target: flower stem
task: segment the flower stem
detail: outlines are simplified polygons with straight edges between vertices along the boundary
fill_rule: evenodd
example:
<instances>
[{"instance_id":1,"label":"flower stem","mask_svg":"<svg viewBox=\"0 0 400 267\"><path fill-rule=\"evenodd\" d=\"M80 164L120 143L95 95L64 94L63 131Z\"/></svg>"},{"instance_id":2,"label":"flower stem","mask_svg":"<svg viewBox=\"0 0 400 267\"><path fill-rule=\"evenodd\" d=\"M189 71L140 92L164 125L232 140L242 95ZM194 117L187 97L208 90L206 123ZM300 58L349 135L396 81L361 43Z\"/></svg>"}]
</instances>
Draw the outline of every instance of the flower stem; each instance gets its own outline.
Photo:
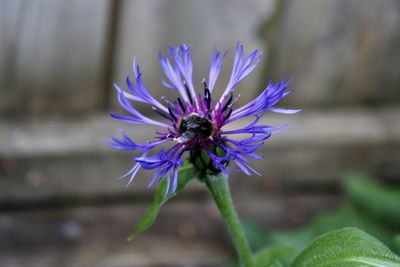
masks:
<instances>
[{"instance_id":1,"label":"flower stem","mask_svg":"<svg viewBox=\"0 0 400 267\"><path fill-rule=\"evenodd\" d=\"M247 267L254 267L255 265L253 260L251 251L238 217L234 207L230 193L229 186L227 181L227 177L221 173L217 175L208 175L205 179L206 184L221 214L227 226L233 242L235 248L241 262L242 266Z\"/></svg>"}]
</instances>

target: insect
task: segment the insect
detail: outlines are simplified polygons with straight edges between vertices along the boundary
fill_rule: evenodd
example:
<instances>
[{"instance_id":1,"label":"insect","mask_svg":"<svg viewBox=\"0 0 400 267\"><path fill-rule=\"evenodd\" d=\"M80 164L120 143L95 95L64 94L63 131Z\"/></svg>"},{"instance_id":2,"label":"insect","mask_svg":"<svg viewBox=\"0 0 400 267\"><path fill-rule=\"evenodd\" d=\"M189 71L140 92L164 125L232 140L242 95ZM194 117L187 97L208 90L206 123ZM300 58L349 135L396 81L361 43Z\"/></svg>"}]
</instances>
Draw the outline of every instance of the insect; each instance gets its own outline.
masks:
<instances>
[{"instance_id":1,"label":"insect","mask_svg":"<svg viewBox=\"0 0 400 267\"><path fill-rule=\"evenodd\" d=\"M191 113L181 118L178 123L177 128L181 135L177 140L180 143L184 143L192 140L196 140L207 139L214 134L214 125L210 120L206 118L202 118L199 114L195 113Z\"/></svg>"}]
</instances>

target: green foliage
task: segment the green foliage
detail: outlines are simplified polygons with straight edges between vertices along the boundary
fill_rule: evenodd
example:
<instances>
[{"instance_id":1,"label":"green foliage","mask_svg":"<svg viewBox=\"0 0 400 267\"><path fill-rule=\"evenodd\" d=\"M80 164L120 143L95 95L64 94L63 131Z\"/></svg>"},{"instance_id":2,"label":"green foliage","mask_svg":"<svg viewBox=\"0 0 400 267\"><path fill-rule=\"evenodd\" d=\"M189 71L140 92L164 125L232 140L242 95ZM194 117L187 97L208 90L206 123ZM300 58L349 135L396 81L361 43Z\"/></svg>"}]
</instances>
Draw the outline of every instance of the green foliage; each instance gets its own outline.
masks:
<instances>
[{"instance_id":1,"label":"green foliage","mask_svg":"<svg viewBox=\"0 0 400 267\"><path fill-rule=\"evenodd\" d=\"M395 248L397 249L394 251L400 251L400 234L397 234L394 238Z\"/></svg>"},{"instance_id":2,"label":"green foliage","mask_svg":"<svg viewBox=\"0 0 400 267\"><path fill-rule=\"evenodd\" d=\"M296 258L291 267L307 267L311 266L328 267L345 267L374 266L396 267L400 266L400 257L397 256L386 247L378 240L362 231L355 228L345 228L328 233L317 238Z\"/></svg>"},{"instance_id":3,"label":"green foliage","mask_svg":"<svg viewBox=\"0 0 400 267\"><path fill-rule=\"evenodd\" d=\"M249 242L250 248L251 246L252 251L258 251L264 249L266 244L267 244L267 237L265 233L261 227L256 223L250 220L248 220L244 218L240 218L242 226L242 227ZM280 245L277 246L280 247Z\"/></svg>"},{"instance_id":4,"label":"green foliage","mask_svg":"<svg viewBox=\"0 0 400 267\"><path fill-rule=\"evenodd\" d=\"M400 189L381 185L362 176L354 174L350 174L345 177L343 184L344 192L346 193L348 201L341 207L334 211L325 213L320 215L307 225L299 229L295 230L276 232L267 234L261 230L259 226L246 220L243 221L245 231L253 250L267 250L276 247L280 247L284 246L293 248L294 253L288 253L282 256L272 259L280 261L285 266L289 266L289 263L293 261L295 255L300 253L309 243L317 237L328 232L340 229L346 227L356 227L376 237L394 251L400 254ZM272 260L267 260L268 265ZM354 266L352 265L343 265L346 266Z\"/></svg>"},{"instance_id":5,"label":"green foliage","mask_svg":"<svg viewBox=\"0 0 400 267\"><path fill-rule=\"evenodd\" d=\"M267 266L268 267L284 267L284 265L280 262L278 260L274 260L272 263Z\"/></svg>"},{"instance_id":6,"label":"green foliage","mask_svg":"<svg viewBox=\"0 0 400 267\"><path fill-rule=\"evenodd\" d=\"M260 267L284 266L282 263L290 264L287 260L288 259L288 255L294 255L294 247L292 246L277 246L275 247L270 247L262 249L255 254L254 257L255 267Z\"/></svg>"},{"instance_id":7,"label":"green foliage","mask_svg":"<svg viewBox=\"0 0 400 267\"><path fill-rule=\"evenodd\" d=\"M364 213L368 214L378 220L385 222L385 224L391 227L399 227L400 223L400 190L397 188L393 188L385 187L367 178L357 174L352 173L347 175L344 180L344 188L351 201L354 205L356 207Z\"/></svg>"},{"instance_id":8,"label":"green foliage","mask_svg":"<svg viewBox=\"0 0 400 267\"><path fill-rule=\"evenodd\" d=\"M141 233L149 228L155 221L158 215L161 206L178 193L185 187L187 183L197 177L197 172L193 165L189 162L185 161L184 165L179 169L178 174L179 179L177 189L175 193L171 195L165 197L166 187L166 179L162 179L159 185L156 193L152 203L150 207L136 225L133 231L128 239L129 241L133 239Z\"/></svg>"},{"instance_id":9,"label":"green foliage","mask_svg":"<svg viewBox=\"0 0 400 267\"><path fill-rule=\"evenodd\" d=\"M266 235L256 224L243 221L243 225L250 242L252 249L258 251L253 258L256 267L282 267L287 266L298 267L307 266L326 267L393 266L400 266L400 258L378 240L363 231L352 227L360 228L377 237L395 251L400 251L400 190L385 187L356 174L351 174L346 177L343 184L344 190L348 197L349 201L336 211L320 215L307 226L294 231L279 232ZM128 240L131 240L151 226L158 215L161 206L183 189L189 181L198 177L197 169L190 163L186 161L184 165L179 171L179 178L177 191L173 194L165 197L166 187L166 179L161 180L151 206L137 224Z\"/></svg>"},{"instance_id":10,"label":"green foliage","mask_svg":"<svg viewBox=\"0 0 400 267\"><path fill-rule=\"evenodd\" d=\"M272 245L283 244L290 244L294 246L297 252L299 252L310 242L316 237L327 232L345 227L357 227L377 237L393 248L392 231L386 228L386 226L380 222L372 219L365 214L361 214L351 205L347 204L335 211L323 214L314 219L310 224L300 229L292 231L273 233L266 238L266 242Z\"/></svg>"}]
</instances>

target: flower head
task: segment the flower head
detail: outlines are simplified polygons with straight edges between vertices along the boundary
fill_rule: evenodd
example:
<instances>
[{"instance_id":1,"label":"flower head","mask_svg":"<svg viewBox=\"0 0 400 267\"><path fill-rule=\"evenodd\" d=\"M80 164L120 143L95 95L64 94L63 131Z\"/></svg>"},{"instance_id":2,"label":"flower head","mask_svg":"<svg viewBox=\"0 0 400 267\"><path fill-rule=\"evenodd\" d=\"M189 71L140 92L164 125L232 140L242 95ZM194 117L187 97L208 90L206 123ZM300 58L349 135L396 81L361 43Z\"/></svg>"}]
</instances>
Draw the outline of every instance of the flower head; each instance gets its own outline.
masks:
<instances>
[{"instance_id":1,"label":"flower head","mask_svg":"<svg viewBox=\"0 0 400 267\"><path fill-rule=\"evenodd\" d=\"M278 127L257 124L265 112L270 111L291 114L299 110L276 108L275 104L291 92L287 90L289 82L281 81L277 83L269 82L261 94L251 102L234 109L238 97L234 93L236 86L259 64L261 52L257 50L253 51L248 57L244 56L243 46L238 42L235 53L233 67L229 81L220 97L213 99L212 94L222 66L227 53L222 53L216 50L212 56L208 81L203 79L201 85L202 91L198 92L192 79L193 69L189 46L183 44L176 48L170 48L165 58L160 52L159 57L160 65L168 80L161 83L167 88L177 91L179 96L172 102L165 97L157 101L149 92L142 79L142 74L134 59L133 68L134 79L127 78L126 83L129 90L125 92L120 85L115 84L120 105L129 115L124 115L112 113L111 116L128 123L152 125L161 128L156 133L156 140L141 145L133 140L120 129L121 138L111 136L112 141L108 143L113 147L122 150L143 151L143 155L132 158L136 163L132 169L123 177L129 177L128 185L132 182L139 169L154 170L154 174L148 186L160 181L165 175L167 188L166 194L175 193L178 183L178 168L182 165L185 152L189 153L189 158L199 171L206 172L226 172L229 162L235 165L248 176L253 172L258 174L251 165L250 159L262 159L256 152ZM159 119L143 115L134 107L133 102L143 102L149 104ZM224 126L235 121L247 117L254 117L253 121L245 127L233 130L225 130ZM240 140L234 137L240 133L248 136ZM167 143L171 144L169 148L165 150L160 146Z\"/></svg>"}]
</instances>

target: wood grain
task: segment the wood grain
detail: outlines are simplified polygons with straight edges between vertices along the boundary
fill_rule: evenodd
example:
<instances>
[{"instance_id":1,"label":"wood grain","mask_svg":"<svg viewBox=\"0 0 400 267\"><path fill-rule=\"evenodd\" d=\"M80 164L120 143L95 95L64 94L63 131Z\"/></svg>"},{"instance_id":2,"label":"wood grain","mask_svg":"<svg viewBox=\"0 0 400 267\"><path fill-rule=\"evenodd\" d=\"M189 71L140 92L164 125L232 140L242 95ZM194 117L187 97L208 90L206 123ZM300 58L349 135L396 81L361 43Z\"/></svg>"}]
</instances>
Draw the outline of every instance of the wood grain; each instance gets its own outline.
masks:
<instances>
[{"instance_id":1,"label":"wood grain","mask_svg":"<svg viewBox=\"0 0 400 267\"><path fill-rule=\"evenodd\" d=\"M167 2L154 0L147 1L122 1L120 14L115 57L114 81L120 84L125 84L125 76L132 75L131 61L134 56L142 69L144 82L153 94L158 97L164 95L176 98L176 95L162 86L161 80L166 79L158 63L158 52L166 53L169 46L176 46L182 43L193 45L191 50L194 66L194 85L199 93L203 91L201 81L204 76L208 80L209 66L213 50L217 48L223 51L229 50L230 53L226 61L216 88L216 97L220 94L226 85L232 68L234 49L237 41L241 41L244 45L246 55L250 54L254 49L260 48L263 42L258 35L258 29L275 11L275 5L276 1L272 0L265 1L259 0L250 1L245 3L239 0L230 1L226 0L222 1L217 5L212 2L191 0L187 1L172 0ZM256 94L262 90L269 80L261 77L261 67L259 67L245 80L241 84L238 89L241 93L240 104L245 103L254 98ZM113 100L117 99L113 94Z\"/></svg>"},{"instance_id":2,"label":"wood grain","mask_svg":"<svg viewBox=\"0 0 400 267\"><path fill-rule=\"evenodd\" d=\"M134 127L113 121L104 115L82 117L78 120L58 119L50 118L37 121L0 121L0 130L3 134L0 140L0 202L3 209L20 208L43 205L67 203L94 203L98 200L121 201L125 198L133 200L147 199L153 192L146 189L151 174L145 171L140 172L133 186L125 190L125 180L115 180L132 166L131 153L113 150L105 145L103 141L107 139L107 133L116 132L117 127L123 127L138 141L143 142L147 140L152 129L148 127ZM267 141L260 154L265 154L265 160L254 162L255 168L261 172L263 176L246 177L232 170L232 180L233 191L262 195L274 192L314 192L337 191L340 179L347 170L363 171L379 178L389 179L393 182L399 182L400 142L400 123L397 108L378 111L365 110L351 113L345 111L327 112L323 113L303 112L293 116L266 116L262 123L274 125L289 123L289 127ZM188 191L194 196L199 193L197 186ZM246 120L230 126L234 128L244 125Z\"/></svg>"},{"instance_id":3,"label":"wood grain","mask_svg":"<svg viewBox=\"0 0 400 267\"><path fill-rule=\"evenodd\" d=\"M58 0L34 0L30 1L16 0L6 0L0 2L0 112L17 114L21 113L27 114L46 113L52 111L76 113L91 110L99 107L102 102L103 92L103 73L106 54L105 48L107 24L109 23L109 1L79 0L66 1Z\"/></svg>"},{"instance_id":4,"label":"wood grain","mask_svg":"<svg viewBox=\"0 0 400 267\"><path fill-rule=\"evenodd\" d=\"M271 60L267 61L269 71L266 75L277 79L288 76L293 78L292 88L299 90L285 101L303 106L326 107L351 106L378 106L386 104L400 103L400 39L399 29L400 21L400 8L398 0L385 0L381 1L367 0L344 0L334 1L302 0L298 1L288 0L276 35L274 39L274 47L271 52Z\"/></svg>"}]
</instances>

